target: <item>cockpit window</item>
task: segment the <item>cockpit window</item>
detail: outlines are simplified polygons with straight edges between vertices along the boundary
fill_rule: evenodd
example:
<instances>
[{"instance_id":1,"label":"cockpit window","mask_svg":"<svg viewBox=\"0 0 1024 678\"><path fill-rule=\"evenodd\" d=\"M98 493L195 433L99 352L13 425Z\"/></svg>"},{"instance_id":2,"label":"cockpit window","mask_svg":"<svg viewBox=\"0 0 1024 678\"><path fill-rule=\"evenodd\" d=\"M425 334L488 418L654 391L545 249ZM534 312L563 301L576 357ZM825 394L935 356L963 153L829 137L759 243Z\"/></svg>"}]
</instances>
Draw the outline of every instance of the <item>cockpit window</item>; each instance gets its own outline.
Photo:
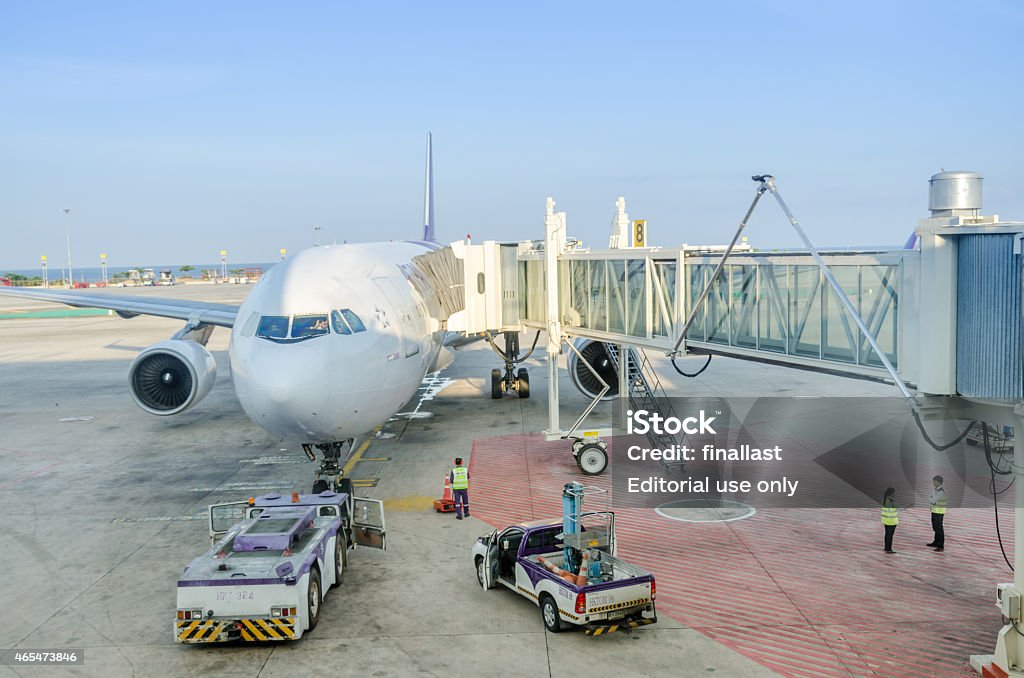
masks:
<instances>
[{"instance_id":1,"label":"cockpit window","mask_svg":"<svg viewBox=\"0 0 1024 678\"><path fill-rule=\"evenodd\" d=\"M288 333L289 319L287 316L268 316L261 317L257 331L257 336L272 339L281 339L286 338Z\"/></svg>"},{"instance_id":2,"label":"cockpit window","mask_svg":"<svg viewBox=\"0 0 1024 678\"><path fill-rule=\"evenodd\" d=\"M304 338L326 334L329 332L327 315L295 315L293 321L292 329L291 338Z\"/></svg>"},{"instance_id":3,"label":"cockpit window","mask_svg":"<svg viewBox=\"0 0 1024 678\"><path fill-rule=\"evenodd\" d=\"M341 335L348 335L352 333L352 331L341 315L340 311L335 310L331 312L331 321L335 333Z\"/></svg>"},{"instance_id":4,"label":"cockpit window","mask_svg":"<svg viewBox=\"0 0 1024 678\"><path fill-rule=\"evenodd\" d=\"M243 328L241 331L242 336L251 337L255 333L256 327L260 317L259 313L254 311L250 315Z\"/></svg>"},{"instance_id":5,"label":"cockpit window","mask_svg":"<svg viewBox=\"0 0 1024 678\"><path fill-rule=\"evenodd\" d=\"M362 332L367 329L359 317L349 309L341 309L341 313L353 332Z\"/></svg>"},{"instance_id":6,"label":"cockpit window","mask_svg":"<svg viewBox=\"0 0 1024 678\"><path fill-rule=\"evenodd\" d=\"M349 309L342 309L340 310L332 311L331 316L332 325L334 329L335 333L346 335L366 331L366 327L359 317Z\"/></svg>"}]
</instances>

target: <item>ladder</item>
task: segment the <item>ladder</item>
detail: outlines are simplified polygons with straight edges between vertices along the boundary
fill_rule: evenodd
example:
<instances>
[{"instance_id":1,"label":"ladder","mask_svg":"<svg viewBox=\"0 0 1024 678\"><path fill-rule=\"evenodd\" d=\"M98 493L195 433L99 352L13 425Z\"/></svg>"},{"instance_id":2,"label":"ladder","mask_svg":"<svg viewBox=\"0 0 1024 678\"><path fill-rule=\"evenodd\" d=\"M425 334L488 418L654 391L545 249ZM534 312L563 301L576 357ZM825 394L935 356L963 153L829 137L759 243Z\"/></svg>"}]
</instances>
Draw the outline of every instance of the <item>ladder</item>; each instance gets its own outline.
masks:
<instances>
[{"instance_id":1,"label":"ladder","mask_svg":"<svg viewBox=\"0 0 1024 678\"><path fill-rule=\"evenodd\" d=\"M676 413L657 375L653 369L645 352L639 348L629 347L626 352L626 371L628 395L631 407L635 410L646 410L651 413L659 413L663 418L675 417ZM653 449L665 449L677 443L676 437L666 433L657 433L652 426L646 435ZM605 342L603 346L611 363L618 370L620 358L619 346ZM669 470L674 467L685 470L685 462L680 461L669 462L662 460L662 466Z\"/></svg>"}]
</instances>

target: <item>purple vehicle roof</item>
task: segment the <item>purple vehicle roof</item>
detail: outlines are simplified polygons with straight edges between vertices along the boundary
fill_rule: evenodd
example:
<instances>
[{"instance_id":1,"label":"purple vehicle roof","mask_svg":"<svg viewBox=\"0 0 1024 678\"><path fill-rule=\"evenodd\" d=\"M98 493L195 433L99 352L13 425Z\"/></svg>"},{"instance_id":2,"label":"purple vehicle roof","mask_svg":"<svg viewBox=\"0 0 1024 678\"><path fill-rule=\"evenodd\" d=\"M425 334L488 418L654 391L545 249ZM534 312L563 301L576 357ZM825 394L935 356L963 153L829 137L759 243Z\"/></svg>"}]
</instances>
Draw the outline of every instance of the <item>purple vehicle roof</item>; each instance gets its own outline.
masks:
<instances>
[{"instance_id":1,"label":"purple vehicle roof","mask_svg":"<svg viewBox=\"0 0 1024 678\"><path fill-rule=\"evenodd\" d=\"M269 493L254 499L254 506L259 507L289 506L300 505L341 505L347 503L349 494L345 493L337 493L327 490L319 494L298 494L298 502L293 502L291 496L283 496L277 493Z\"/></svg>"},{"instance_id":2,"label":"purple vehicle roof","mask_svg":"<svg viewBox=\"0 0 1024 678\"><path fill-rule=\"evenodd\" d=\"M203 555L192 560L178 579L178 587L272 584L292 585L309 570L318 557L326 561L333 556L326 553L326 540L336 534L342 523L338 516L316 516L317 507L292 505L287 507L269 508L263 512L270 515L272 520L280 519L282 509L286 514L308 516L316 532L299 530L298 544L289 552L279 548L241 550L236 546L239 539L245 540L247 531L259 522L259 518L247 520L236 534L234 530ZM253 539L268 537L270 541L280 536L278 532L257 533L248 536ZM232 541L236 542L225 552L225 546Z\"/></svg>"}]
</instances>

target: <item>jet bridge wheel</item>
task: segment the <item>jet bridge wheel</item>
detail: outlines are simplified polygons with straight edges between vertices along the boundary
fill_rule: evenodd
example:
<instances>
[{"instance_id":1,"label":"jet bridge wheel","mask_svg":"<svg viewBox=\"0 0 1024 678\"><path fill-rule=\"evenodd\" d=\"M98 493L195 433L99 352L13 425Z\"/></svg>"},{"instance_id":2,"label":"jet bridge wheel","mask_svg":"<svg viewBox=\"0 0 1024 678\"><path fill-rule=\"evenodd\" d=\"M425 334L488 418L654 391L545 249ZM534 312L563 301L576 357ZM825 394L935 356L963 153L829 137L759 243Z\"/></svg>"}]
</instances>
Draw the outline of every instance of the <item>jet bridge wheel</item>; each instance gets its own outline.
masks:
<instances>
[{"instance_id":1,"label":"jet bridge wheel","mask_svg":"<svg viewBox=\"0 0 1024 678\"><path fill-rule=\"evenodd\" d=\"M501 369L491 369L491 399L501 399L503 394L502 373Z\"/></svg>"},{"instance_id":2,"label":"jet bridge wheel","mask_svg":"<svg viewBox=\"0 0 1024 678\"><path fill-rule=\"evenodd\" d=\"M607 468L608 462L608 457L606 449L603 445L596 443L585 443L576 452L576 461L579 468L584 474L591 475L599 475Z\"/></svg>"},{"instance_id":3,"label":"jet bridge wheel","mask_svg":"<svg viewBox=\"0 0 1024 678\"><path fill-rule=\"evenodd\" d=\"M517 388L516 388L519 398L530 398L530 385L529 376L526 368L520 368L517 373Z\"/></svg>"}]
</instances>

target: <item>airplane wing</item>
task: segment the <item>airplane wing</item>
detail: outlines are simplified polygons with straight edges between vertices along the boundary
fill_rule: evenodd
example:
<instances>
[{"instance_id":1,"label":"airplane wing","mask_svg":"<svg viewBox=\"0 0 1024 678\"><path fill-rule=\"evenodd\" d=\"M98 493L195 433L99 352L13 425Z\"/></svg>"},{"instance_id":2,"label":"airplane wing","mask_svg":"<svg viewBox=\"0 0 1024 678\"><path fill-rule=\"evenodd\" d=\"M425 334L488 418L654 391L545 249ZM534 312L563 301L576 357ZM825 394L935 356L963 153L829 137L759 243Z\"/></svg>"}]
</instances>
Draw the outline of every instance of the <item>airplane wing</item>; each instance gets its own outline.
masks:
<instances>
[{"instance_id":1,"label":"airplane wing","mask_svg":"<svg viewBox=\"0 0 1024 678\"><path fill-rule=\"evenodd\" d=\"M97 308L113 310L123 317L129 318L139 315L148 315L171 318L229 328L233 327L239 306L187 300L159 298L155 299L134 296L72 291L61 291L6 287L0 287L0 296L18 297L56 303L60 303L75 307Z\"/></svg>"}]
</instances>

